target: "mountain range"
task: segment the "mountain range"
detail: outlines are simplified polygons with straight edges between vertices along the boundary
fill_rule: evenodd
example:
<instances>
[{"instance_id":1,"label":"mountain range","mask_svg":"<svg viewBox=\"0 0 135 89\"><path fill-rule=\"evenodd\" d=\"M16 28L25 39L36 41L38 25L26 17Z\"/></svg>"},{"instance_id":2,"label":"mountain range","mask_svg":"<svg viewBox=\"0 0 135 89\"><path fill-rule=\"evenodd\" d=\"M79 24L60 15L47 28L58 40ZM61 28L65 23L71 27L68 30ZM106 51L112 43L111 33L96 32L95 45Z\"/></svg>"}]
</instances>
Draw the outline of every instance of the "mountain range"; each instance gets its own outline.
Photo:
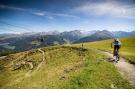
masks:
<instances>
[{"instance_id":1,"label":"mountain range","mask_svg":"<svg viewBox=\"0 0 135 89\"><path fill-rule=\"evenodd\" d=\"M76 43L90 42L95 41L109 39L116 37L121 38L119 37L124 37L135 36L135 31L130 32L120 31L115 31L111 32L107 30L97 31L98 30L92 31L84 31L74 30L72 31L68 31L60 32L56 31L48 32L33 32L29 33L15 34L0 34L0 55L7 54L7 52L15 52L28 50L41 47L45 47L49 46L58 45Z\"/></svg>"},{"instance_id":2,"label":"mountain range","mask_svg":"<svg viewBox=\"0 0 135 89\"><path fill-rule=\"evenodd\" d=\"M78 43L89 42L101 40L110 39L114 37L114 35L110 32L106 30L102 30L104 31L98 31L94 33L89 36L84 37L74 42L74 43Z\"/></svg>"}]
</instances>

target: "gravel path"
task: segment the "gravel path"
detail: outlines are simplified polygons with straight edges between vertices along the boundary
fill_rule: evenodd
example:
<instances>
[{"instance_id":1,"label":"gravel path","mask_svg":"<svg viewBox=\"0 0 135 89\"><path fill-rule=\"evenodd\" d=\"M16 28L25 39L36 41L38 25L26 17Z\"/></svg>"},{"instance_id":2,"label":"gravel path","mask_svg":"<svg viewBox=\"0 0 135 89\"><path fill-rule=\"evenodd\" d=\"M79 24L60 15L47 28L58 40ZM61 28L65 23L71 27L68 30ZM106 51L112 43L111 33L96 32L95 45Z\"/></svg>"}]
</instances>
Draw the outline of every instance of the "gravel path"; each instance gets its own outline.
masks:
<instances>
[{"instance_id":1,"label":"gravel path","mask_svg":"<svg viewBox=\"0 0 135 89\"><path fill-rule=\"evenodd\" d=\"M121 58L120 57L120 61L117 62L119 63L114 63L114 64L118 69L119 71L125 79L127 79L131 85L135 87L135 65L131 64L130 63L125 60L127 59ZM108 52L102 52L105 54L111 57L112 58L113 58L113 54L112 54Z\"/></svg>"}]
</instances>

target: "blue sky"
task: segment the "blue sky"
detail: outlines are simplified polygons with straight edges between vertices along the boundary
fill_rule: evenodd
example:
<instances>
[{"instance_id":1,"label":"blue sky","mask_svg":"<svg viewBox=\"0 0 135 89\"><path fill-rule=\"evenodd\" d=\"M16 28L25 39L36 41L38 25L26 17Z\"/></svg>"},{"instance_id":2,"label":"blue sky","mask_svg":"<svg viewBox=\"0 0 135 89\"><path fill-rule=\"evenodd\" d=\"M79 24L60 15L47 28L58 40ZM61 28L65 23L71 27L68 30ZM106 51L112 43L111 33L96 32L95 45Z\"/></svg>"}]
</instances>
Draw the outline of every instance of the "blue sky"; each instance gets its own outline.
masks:
<instances>
[{"instance_id":1,"label":"blue sky","mask_svg":"<svg viewBox=\"0 0 135 89\"><path fill-rule=\"evenodd\" d=\"M112 31L116 31L120 30L125 31L130 31L135 30L135 1L133 0L0 0L0 33L6 33L10 32L14 33L29 32L33 32L52 31L56 30L60 31L81 30L89 31L94 30L102 30L106 29Z\"/></svg>"}]
</instances>

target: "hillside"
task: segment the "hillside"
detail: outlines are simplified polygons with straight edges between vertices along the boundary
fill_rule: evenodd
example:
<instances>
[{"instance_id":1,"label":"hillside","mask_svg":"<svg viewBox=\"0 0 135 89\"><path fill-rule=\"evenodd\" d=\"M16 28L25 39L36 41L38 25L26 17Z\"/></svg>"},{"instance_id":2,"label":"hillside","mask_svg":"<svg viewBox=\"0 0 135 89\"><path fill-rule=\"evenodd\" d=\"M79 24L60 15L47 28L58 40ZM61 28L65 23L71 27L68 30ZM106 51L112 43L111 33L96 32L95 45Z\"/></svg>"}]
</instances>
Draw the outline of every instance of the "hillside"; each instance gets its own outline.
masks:
<instances>
[{"instance_id":1,"label":"hillside","mask_svg":"<svg viewBox=\"0 0 135 89\"><path fill-rule=\"evenodd\" d=\"M76 30L67 32L66 31L61 33L60 35L65 39L68 41L70 42L68 43L72 43L77 40L83 37L83 35L80 31Z\"/></svg>"},{"instance_id":2,"label":"hillside","mask_svg":"<svg viewBox=\"0 0 135 89\"><path fill-rule=\"evenodd\" d=\"M130 37L126 38L122 38L120 39L122 43L122 48L120 50L120 55L126 59L130 62L134 64L135 64L135 37ZM113 51L113 47L112 49L110 45L113 40L112 38L111 40L97 41L96 42L84 43L84 47L87 48L94 48L102 50L108 51L112 53ZM77 45L80 46L80 44Z\"/></svg>"},{"instance_id":3,"label":"hillside","mask_svg":"<svg viewBox=\"0 0 135 89\"><path fill-rule=\"evenodd\" d=\"M120 89L132 89L128 82L122 78L120 74L117 70L112 63L109 63L102 60L108 57L102 54L98 51L90 49L84 49L76 47L69 47L61 46L59 47L51 47L39 49L32 50L24 52L13 54L5 57L1 57L0 60L0 88L3 89L55 89L111 89L115 88Z\"/></svg>"},{"instance_id":4,"label":"hillside","mask_svg":"<svg viewBox=\"0 0 135 89\"><path fill-rule=\"evenodd\" d=\"M30 33L14 34L0 34L0 55L2 55L8 53L9 50L13 52L16 51L18 52L23 51L29 50L35 48L45 47L55 45L59 45L69 43L75 42L73 41L80 39L82 37L82 33L80 31L76 30L75 31L61 32L61 33L56 31L50 32L44 32L34 33Z\"/></svg>"},{"instance_id":5,"label":"hillside","mask_svg":"<svg viewBox=\"0 0 135 89\"><path fill-rule=\"evenodd\" d=\"M35 48L44 47L55 45L58 45L66 43L66 41L62 36L58 35L42 35L44 36L37 35L34 35L30 36L22 36L9 38L1 40L0 41L0 54L3 53L3 54L9 51L9 50L14 52L15 51L19 51L17 52L28 50Z\"/></svg>"}]
</instances>

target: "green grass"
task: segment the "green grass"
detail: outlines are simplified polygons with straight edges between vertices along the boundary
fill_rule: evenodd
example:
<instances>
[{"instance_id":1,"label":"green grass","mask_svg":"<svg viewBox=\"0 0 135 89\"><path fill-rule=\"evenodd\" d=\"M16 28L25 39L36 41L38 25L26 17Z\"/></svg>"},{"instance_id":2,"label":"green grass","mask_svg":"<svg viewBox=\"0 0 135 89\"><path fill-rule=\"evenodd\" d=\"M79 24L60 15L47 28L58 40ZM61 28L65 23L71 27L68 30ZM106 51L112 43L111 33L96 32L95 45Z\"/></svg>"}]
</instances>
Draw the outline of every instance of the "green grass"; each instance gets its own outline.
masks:
<instances>
[{"instance_id":1,"label":"green grass","mask_svg":"<svg viewBox=\"0 0 135 89\"><path fill-rule=\"evenodd\" d=\"M99 52L91 49L83 49L76 47L68 47L62 46L60 47L53 47L45 48L41 49L45 52L46 57L45 55L46 60L43 63L39 70L36 71L37 66L39 65L42 60L42 54L37 50L31 50L31 51L14 54L8 56L2 60L0 60L0 88L3 89L111 89L112 84L113 85L117 87L117 89L133 89L126 80L123 79L120 74L112 63L104 62L103 59L108 57ZM15 65L21 62L23 62L30 61L33 63L34 67L32 71L29 76L25 76L26 74L29 70L29 66L27 65L22 66L18 69L17 70L13 70Z\"/></svg>"},{"instance_id":2,"label":"green grass","mask_svg":"<svg viewBox=\"0 0 135 89\"><path fill-rule=\"evenodd\" d=\"M3 46L4 48L14 50L16 46L12 46L7 45Z\"/></svg>"},{"instance_id":3,"label":"green grass","mask_svg":"<svg viewBox=\"0 0 135 89\"><path fill-rule=\"evenodd\" d=\"M1 43L0 46L5 47L3 48L14 50L15 48L15 46L10 46L9 43Z\"/></svg>"},{"instance_id":4,"label":"green grass","mask_svg":"<svg viewBox=\"0 0 135 89\"><path fill-rule=\"evenodd\" d=\"M34 41L33 40L30 44L38 46L42 43L37 40Z\"/></svg>"},{"instance_id":5,"label":"green grass","mask_svg":"<svg viewBox=\"0 0 135 89\"><path fill-rule=\"evenodd\" d=\"M120 55L124 58L126 59L131 63L135 64L135 37L130 37L126 38L122 38L120 39L122 42L122 46L120 50ZM87 48L93 48L102 50L107 51L111 53L113 52L113 48L111 48L111 43L113 40L112 38L111 40L107 40L99 41L94 42L84 43L84 47ZM81 44L77 44L74 46L81 46Z\"/></svg>"}]
</instances>

